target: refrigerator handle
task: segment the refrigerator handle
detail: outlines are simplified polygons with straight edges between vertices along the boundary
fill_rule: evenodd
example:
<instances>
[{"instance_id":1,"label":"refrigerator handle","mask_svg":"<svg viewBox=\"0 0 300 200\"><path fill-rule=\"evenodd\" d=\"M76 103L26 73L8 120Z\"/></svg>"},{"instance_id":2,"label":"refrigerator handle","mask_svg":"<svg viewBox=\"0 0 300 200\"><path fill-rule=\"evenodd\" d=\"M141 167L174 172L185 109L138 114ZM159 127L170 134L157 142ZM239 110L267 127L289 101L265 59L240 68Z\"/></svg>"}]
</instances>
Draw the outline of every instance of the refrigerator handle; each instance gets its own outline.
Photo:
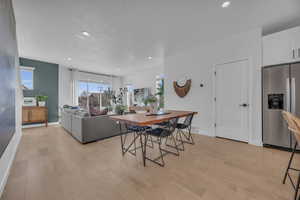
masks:
<instances>
[{"instance_id":1,"label":"refrigerator handle","mask_svg":"<svg viewBox=\"0 0 300 200\"><path fill-rule=\"evenodd\" d=\"M286 78L286 111L290 111L291 110L290 101L290 79L288 78Z\"/></svg>"},{"instance_id":2,"label":"refrigerator handle","mask_svg":"<svg viewBox=\"0 0 300 200\"><path fill-rule=\"evenodd\" d=\"M294 115L296 111L296 89L295 78L292 78L291 81L291 111Z\"/></svg>"}]
</instances>

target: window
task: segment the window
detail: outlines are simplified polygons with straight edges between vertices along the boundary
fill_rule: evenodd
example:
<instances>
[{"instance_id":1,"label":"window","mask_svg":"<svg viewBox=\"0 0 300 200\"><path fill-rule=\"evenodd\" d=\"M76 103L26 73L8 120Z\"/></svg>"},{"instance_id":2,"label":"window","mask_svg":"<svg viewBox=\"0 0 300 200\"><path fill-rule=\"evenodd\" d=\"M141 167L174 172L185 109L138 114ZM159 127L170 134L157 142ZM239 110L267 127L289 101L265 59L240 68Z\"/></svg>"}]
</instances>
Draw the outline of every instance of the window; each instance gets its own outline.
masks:
<instances>
[{"instance_id":1,"label":"window","mask_svg":"<svg viewBox=\"0 0 300 200\"><path fill-rule=\"evenodd\" d=\"M95 82L79 81L78 82L78 104L81 108L88 109L102 109L110 106L110 101L109 96L106 92L112 87L108 84Z\"/></svg>"},{"instance_id":2,"label":"window","mask_svg":"<svg viewBox=\"0 0 300 200\"><path fill-rule=\"evenodd\" d=\"M158 99L159 104L159 108L164 108L164 80L163 76L157 76L156 79L156 89L155 94Z\"/></svg>"},{"instance_id":3,"label":"window","mask_svg":"<svg viewBox=\"0 0 300 200\"><path fill-rule=\"evenodd\" d=\"M134 90L132 85L127 85L126 88L127 88L126 99L126 104L128 107L133 105L133 92Z\"/></svg>"},{"instance_id":4,"label":"window","mask_svg":"<svg viewBox=\"0 0 300 200\"><path fill-rule=\"evenodd\" d=\"M34 88L33 82L34 84L33 79L34 68L30 67L20 67L21 83L23 91L24 90L33 90Z\"/></svg>"}]
</instances>

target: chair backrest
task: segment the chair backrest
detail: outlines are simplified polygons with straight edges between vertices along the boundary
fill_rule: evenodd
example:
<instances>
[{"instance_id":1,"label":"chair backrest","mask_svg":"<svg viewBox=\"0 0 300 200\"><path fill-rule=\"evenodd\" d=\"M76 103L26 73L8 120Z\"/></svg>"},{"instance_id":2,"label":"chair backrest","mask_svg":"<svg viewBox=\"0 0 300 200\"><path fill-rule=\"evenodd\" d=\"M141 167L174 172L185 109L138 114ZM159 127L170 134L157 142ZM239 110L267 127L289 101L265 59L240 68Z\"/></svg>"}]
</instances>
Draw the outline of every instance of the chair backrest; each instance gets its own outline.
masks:
<instances>
[{"instance_id":1,"label":"chair backrest","mask_svg":"<svg viewBox=\"0 0 300 200\"><path fill-rule=\"evenodd\" d=\"M288 129L292 132L296 139L299 144L300 144L300 119L291 113L286 111L282 111L283 118L285 119L288 125Z\"/></svg>"},{"instance_id":2,"label":"chair backrest","mask_svg":"<svg viewBox=\"0 0 300 200\"><path fill-rule=\"evenodd\" d=\"M190 114L192 115L188 115L185 119L183 123L184 125L189 126L191 125L194 114Z\"/></svg>"},{"instance_id":3,"label":"chair backrest","mask_svg":"<svg viewBox=\"0 0 300 200\"><path fill-rule=\"evenodd\" d=\"M169 121L169 130L172 134L174 132L177 126L178 120L180 118L174 118L170 120Z\"/></svg>"}]
</instances>

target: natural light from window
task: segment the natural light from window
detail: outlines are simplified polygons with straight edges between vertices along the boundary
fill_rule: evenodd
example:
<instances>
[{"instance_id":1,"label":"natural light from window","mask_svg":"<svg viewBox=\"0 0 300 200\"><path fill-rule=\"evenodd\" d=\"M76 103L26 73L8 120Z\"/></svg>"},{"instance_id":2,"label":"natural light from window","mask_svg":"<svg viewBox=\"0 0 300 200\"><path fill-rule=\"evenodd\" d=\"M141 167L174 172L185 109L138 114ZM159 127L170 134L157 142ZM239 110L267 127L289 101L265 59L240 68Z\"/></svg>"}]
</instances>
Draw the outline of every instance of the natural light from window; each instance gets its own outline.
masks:
<instances>
[{"instance_id":1,"label":"natural light from window","mask_svg":"<svg viewBox=\"0 0 300 200\"><path fill-rule=\"evenodd\" d=\"M33 82L34 68L28 67L21 67L20 69L21 81L22 89L25 90L32 90L34 89Z\"/></svg>"},{"instance_id":2,"label":"natural light from window","mask_svg":"<svg viewBox=\"0 0 300 200\"><path fill-rule=\"evenodd\" d=\"M89 103L89 109L102 109L110 106L110 100L109 100L107 92L111 87L109 84L96 82L80 81L78 81L78 105L82 108L87 109Z\"/></svg>"}]
</instances>

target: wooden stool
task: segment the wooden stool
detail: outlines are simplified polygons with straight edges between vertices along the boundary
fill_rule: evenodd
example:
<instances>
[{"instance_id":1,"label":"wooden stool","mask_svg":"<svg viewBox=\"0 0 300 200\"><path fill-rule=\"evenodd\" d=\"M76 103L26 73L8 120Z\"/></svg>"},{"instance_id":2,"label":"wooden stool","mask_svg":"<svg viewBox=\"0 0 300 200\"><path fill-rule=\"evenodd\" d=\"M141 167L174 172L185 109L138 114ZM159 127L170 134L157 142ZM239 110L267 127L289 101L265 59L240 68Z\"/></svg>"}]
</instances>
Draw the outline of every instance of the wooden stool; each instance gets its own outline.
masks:
<instances>
[{"instance_id":1,"label":"wooden stool","mask_svg":"<svg viewBox=\"0 0 300 200\"><path fill-rule=\"evenodd\" d=\"M297 147L300 142L300 119L295 116L289 112L283 111L282 112L283 118L285 119L288 125L288 129L292 132L296 140L296 142L292 151L284 177L283 182L284 185L286 181L287 176L288 177L295 191L294 196L294 200L297 200L298 193L300 182L300 170L292 167L291 166L294 156L295 152ZM291 177L289 173L290 169L291 170L299 172L299 173L296 185ZM300 200L300 196L299 195L299 200Z\"/></svg>"}]
</instances>

